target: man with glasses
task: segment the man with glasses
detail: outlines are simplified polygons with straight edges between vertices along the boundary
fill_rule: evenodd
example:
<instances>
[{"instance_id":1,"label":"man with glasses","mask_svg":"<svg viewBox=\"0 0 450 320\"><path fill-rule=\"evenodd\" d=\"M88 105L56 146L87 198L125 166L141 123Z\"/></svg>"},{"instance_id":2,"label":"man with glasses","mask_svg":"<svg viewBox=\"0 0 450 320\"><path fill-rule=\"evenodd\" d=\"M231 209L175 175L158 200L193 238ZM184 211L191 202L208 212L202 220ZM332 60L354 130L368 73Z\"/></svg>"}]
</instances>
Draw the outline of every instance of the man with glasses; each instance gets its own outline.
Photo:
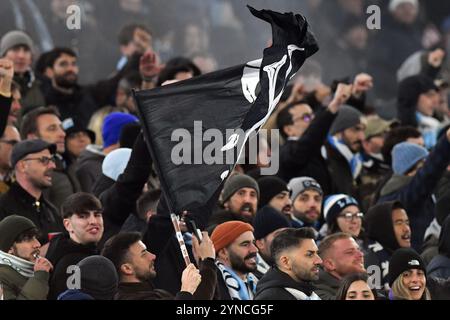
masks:
<instances>
[{"instance_id":1,"label":"man with glasses","mask_svg":"<svg viewBox=\"0 0 450 320\"><path fill-rule=\"evenodd\" d=\"M66 134L63 128L59 112L55 109L51 107L39 107L27 113L24 117L22 122L20 131L23 139L41 139L45 142L55 144L57 148L57 152L55 155L55 167L52 173L52 185L45 193L48 199L58 208L60 208L65 199L81 189L74 172L68 170L67 162L65 159L66 152L65 141Z\"/></svg>"},{"instance_id":2,"label":"man with glasses","mask_svg":"<svg viewBox=\"0 0 450 320\"><path fill-rule=\"evenodd\" d=\"M8 191L0 197L0 220L8 216L15 214L28 218L35 224L41 233L38 239L42 244L46 244L51 236L56 233L63 231L63 226L62 221L56 209L43 195L43 191L52 186L52 173L55 168L55 164L54 155L56 151L56 145L37 139L35 140L25 140L15 145L11 154L11 165L14 169L16 180ZM45 251L44 247L41 251Z\"/></svg>"},{"instance_id":3,"label":"man with glasses","mask_svg":"<svg viewBox=\"0 0 450 320\"><path fill-rule=\"evenodd\" d=\"M13 147L20 141L20 135L17 129L13 125L8 125L5 130L3 135L0 139L0 194L2 194L9 190L9 188L12 182L12 168L10 162L10 158Z\"/></svg>"},{"instance_id":4,"label":"man with glasses","mask_svg":"<svg viewBox=\"0 0 450 320\"><path fill-rule=\"evenodd\" d=\"M365 273L366 271L364 267L364 254L360 249L358 244L350 234L340 232L328 236L322 240L319 246L319 254L323 261L323 267L319 274L319 279L315 281L314 285L316 289L315 292L319 295L322 300L335 300L337 292L341 284L341 280L348 275L355 273Z\"/></svg>"},{"instance_id":5,"label":"man with glasses","mask_svg":"<svg viewBox=\"0 0 450 320\"><path fill-rule=\"evenodd\" d=\"M280 149L280 170L278 175L287 182L293 178L307 176L314 178L322 187L326 195L332 192L332 181L329 173L327 169L327 165L321 153L321 149L331 126L342 105L351 97L351 85L339 84L338 88L332 101L326 109L318 111L315 116L310 106L306 103L301 101L292 103L279 112L277 119L277 125L280 130L280 133L286 142Z\"/></svg>"}]
</instances>

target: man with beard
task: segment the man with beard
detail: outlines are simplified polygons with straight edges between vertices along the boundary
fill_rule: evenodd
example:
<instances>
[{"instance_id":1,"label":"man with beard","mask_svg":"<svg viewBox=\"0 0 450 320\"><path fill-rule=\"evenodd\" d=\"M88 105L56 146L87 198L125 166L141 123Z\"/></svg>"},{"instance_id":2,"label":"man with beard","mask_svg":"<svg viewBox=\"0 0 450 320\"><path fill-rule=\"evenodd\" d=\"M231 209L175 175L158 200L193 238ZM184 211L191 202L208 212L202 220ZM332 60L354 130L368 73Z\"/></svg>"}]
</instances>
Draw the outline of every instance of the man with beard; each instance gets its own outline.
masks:
<instances>
[{"instance_id":1,"label":"man with beard","mask_svg":"<svg viewBox=\"0 0 450 320\"><path fill-rule=\"evenodd\" d=\"M168 291L154 288L152 281L156 276L155 263L156 256L147 250L147 248L141 240L142 239L140 233L134 232L125 232L117 235L109 239L105 244L102 255L112 261L116 269L119 276L119 282L118 293L116 297L117 300L161 300L166 299L187 300L192 300L194 294L198 289L202 279L198 269L191 263L183 272L181 279L181 289L174 298ZM204 242L210 239L205 237Z\"/></svg>"},{"instance_id":2,"label":"man with beard","mask_svg":"<svg viewBox=\"0 0 450 320\"><path fill-rule=\"evenodd\" d=\"M365 257L365 265L368 271L371 280L377 287L377 289L389 289L389 281L388 277L389 269L389 262L392 255L398 248L407 248L411 247L411 230L408 215L403 205L398 201L391 201L371 207L365 216L365 220L367 228L367 235L369 239L368 252Z\"/></svg>"},{"instance_id":3,"label":"man with beard","mask_svg":"<svg viewBox=\"0 0 450 320\"><path fill-rule=\"evenodd\" d=\"M41 139L46 142L56 144L57 148L57 153L55 156L55 161L56 167L52 174L52 186L46 191L46 195L50 201L59 209L67 197L80 190L79 183L74 172L69 173L66 160L63 157L65 150L65 140L66 134L63 128L59 112L53 107L39 107L28 112L23 119L20 131L23 139Z\"/></svg>"},{"instance_id":4,"label":"man with beard","mask_svg":"<svg viewBox=\"0 0 450 320\"><path fill-rule=\"evenodd\" d=\"M274 262L271 256L270 246L274 238L278 233L286 228L290 228L291 225L287 218L271 207L269 206L265 206L257 212L253 222L254 234L256 240L255 244L258 249L257 262L257 269L254 274L259 279L267 272L274 263Z\"/></svg>"},{"instance_id":5,"label":"man with beard","mask_svg":"<svg viewBox=\"0 0 450 320\"><path fill-rule=\"evenodd\" d=\"M272 257L275 262L275 266L264 275L257 285L257 290L255 300L321 300L315 292L311 282L319 278L319 268L322 263L322 259L318 256L318 249L315 240L314 230L311 228L294 229L290 228L282 231L274 238L271 247Z\"/></svg>"},{"instance_id":6,"label":"man with beard","mask_svg":"<svg viewBox=\"0 0 450 320\"><path fill-rule=\"evenodd\" d=\"M62 210L63 222L66 232L51 239L48 251L46 256L55 267L50 280L50 291L47 299L56 300L59 294L67 290L67 280L70 275L68 267L77 264L86 257L98 254L97 249L97 245L103 235L104 227L102 213L102 205L98 199L92 195L87 193L77 193L68 197L62 206Z\"/></svg>"},{"instance_id":7,"label":"man with beard","mask_svg":"<svg viewBox=\"0 0 450 320\"><path fill-rule=\"evenodd\" d=\"M344 105L340 110L330 129L323 151L327 164L328 169L335 186L335 193L341 193L351 195L358 199L358 185L360 181L360 175L362 168L363 161L360 153L365 136L364 132L366 127L365 120L362 113L352 107Z\"/></svg>"},{"instance_id":8,"label":"man with beard","mask_svg":"<svg viewBox=\"0 0 450 320\"><path fill-rule=\"evenodd\" d=\"M318 280L314 282L316 292L322 300L335 300L336 295L341 284L341 280L348 275L355 273L365 273L364 262L364 255L359 246L350 234L340 232L328 236L321 241L319 247L320 256L323 261L323 269L320 271Z\"/></svg>"},{"instance_id":9,"label":"man with beard","mask_svg":"<svg viewBox=\"0 0 450 320\"><path fill-rule=\"evenodd\" d=\"M281 179L277 177L273 176L267 176L261 178L257 180L260 192L260 198L258 202L258 210L266 206L270 207L274 209L278 212L284 215L290 215L292 208L292 203L290 197L290 190L285 182Z\"/></svg>"},{"instance_id":10,"label":"man with beard","mask_svg":"<svg viewBox=\"0 0 450 320\"><path fill-rule=\"evenodd\" d=\"M293 210L290 216L290 219L293 227L301 228L302 227L313 227L317 232L320 227L319 220L322 208L323 192L321 187L317 181L309 177L301 177L299 178L294 178L289 182L288 187L292 191L291 195L291 199L293 206Z\"/></svg>"},{"instance_id":11,"label":"man with beard","mask_svg":"<svg viewBox=\"0 0 450 320\"><path fill-rule=\"evenodd\" d=\"M46 105L51 105L56 106L61 115L61 120L72 119L80 123L82 127L87 127L89 121L91 116L98 108L97 104L87 89L78 85L78 80L79 68L77 64L77 57L74 51L68 48L54 48L48 55L47 62L50 67L49 72L51 79L51 85L42 88L45 98Z\"/></svg>"},{"instance_id":12,"label":"man with beard","mask_svg":"<svg viewBox=\"0 0 450 320\"><path fill-rule=\"evenodd\" d=\"M40 232L39 241L43 244L48 243L49 238L52 234L62 232L63 228L62 220L57 210L43 195L43 191L52 186L52 173L55 168L54 157L56 150L56 145L37 139L35 140L25 140L15 145L12 151L11 158L11 164L15 171L16 182L13 183L8 191L0 197L0 220L13 214L17 214L25 217L31 220L36 225Z\"/></svg>"},{"instance_id":13,"label":"man with beard","mask_svg":"<svg viewBox=\"0 0 450 320\"><path fill-rule=\"evenodd\" d=\"M227 179L222 192L221 197L224 210L219 211L213 214L209 222L209 226L216 226L222 223L229 221L237 220L251 223L256 213L260 191L257 183L254 179L247 175L241 174L236 174Z\"/></svg>"},{"instance_id":14,"label":"man with beard","mask_svg":"<svg viewBox=\"0 0 450 320\"><path fill-rule=\"evenodd\" d=\"M211 236L217 255L216 263L218 272L218 289L221 300L253 300L258 280L252 272L255 272L257 268L257 257L258 249L255 244L255 239L253 233L254 229L250 224L239 221L229 221L217 226Z\"/></svg>"},{"instance_id":15,"label":"man with beard","mask_svg":"<svg viewBox=\"0 0 450 320\"><path fill-rule=\"evenodd\" d=\"M46 300L48 291L48 284L49 274L53 267L51 263L46 259L40 256L40 251L41 245L37 238L38 230L32 221L24 217L13 215L6 218L0 222L0 283L3 287L3 296L4 300Z\"/></svg>"}]
</instances>

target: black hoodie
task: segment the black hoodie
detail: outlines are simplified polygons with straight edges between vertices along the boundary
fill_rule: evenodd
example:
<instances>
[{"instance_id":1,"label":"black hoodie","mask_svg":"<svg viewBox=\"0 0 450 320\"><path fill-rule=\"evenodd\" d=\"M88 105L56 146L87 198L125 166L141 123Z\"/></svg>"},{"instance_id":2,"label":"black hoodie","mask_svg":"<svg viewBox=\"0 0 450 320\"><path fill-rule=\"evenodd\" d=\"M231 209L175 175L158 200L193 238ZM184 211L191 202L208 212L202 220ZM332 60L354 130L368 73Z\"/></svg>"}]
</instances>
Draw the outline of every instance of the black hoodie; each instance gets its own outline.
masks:
<instances>
[{"instance_id":1,"label":"black hoodie","mask_svg":"<svg viewBox=\"0 0 450 320\"><path fill-rule=\"evenodd\" d=\"M47 253L46 258L53 264L54 268L49 282L50 288L48 299L51 300L56 300L59 294L67 290L67 279L71 274L66 273L69 266L75 265L82 260L87 257L98 254L97 248L95 244L83 245L72 241L67 234L63 234L52 239Z\"/></svg>"},{"instance_id":2,"label":"black hoodie","mask_svg":"<svg viewBox=\"0 0 450 320\"><path fill-rule=\"evenodd\" d=\"M320 300L320 298L314 293L312 284L308 282L298 282L293 279L287 274L275 267L269 270L259 281L257 285L255 299L253 300ZM303 294L307 296L303 299L297 298L286 289L292 289L296 291L300 291L299 295Z\"/></svg>"},{"instance_id":3,"label":"black hoodie","mask_svg":"<svg viewBox=\"0 0 450 320\"><path fill-rule=\"evenodd\" d=\"M401 202L394 201L377 205L369 209L368 213L365 216L365 221L367 233L369 240L368 252L365 257L365 267L371 275L373 271L371 268L377 266L382 273L381 275L382 279L380 283L382 285L388 284L387 276L389 268L389 261L392 253L400 247L396 238L392 218L392 212L394 207L402 207Z\"/></svg>"}]
</instances>

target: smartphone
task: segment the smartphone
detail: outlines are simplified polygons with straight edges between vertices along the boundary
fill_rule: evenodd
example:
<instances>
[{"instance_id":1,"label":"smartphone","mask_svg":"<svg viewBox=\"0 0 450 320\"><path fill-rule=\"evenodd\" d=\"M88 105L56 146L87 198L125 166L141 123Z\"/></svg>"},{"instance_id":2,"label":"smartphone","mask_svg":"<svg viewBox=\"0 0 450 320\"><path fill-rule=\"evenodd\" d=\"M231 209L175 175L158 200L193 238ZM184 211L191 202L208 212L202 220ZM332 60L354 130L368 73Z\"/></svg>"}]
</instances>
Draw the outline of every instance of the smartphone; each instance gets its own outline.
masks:
<instances>
[{"instance_id":1,"label":"smartphone","mask_svg":"<svg viewBox=\"0 0 450 320\"><path fill-rule=\"evenodd\" d=\"M201 243L202 239L202 235L201 231L197 228L195 221L191 219L187 219L186 224L189 231L191 233L196 237L199 243Z\"/></svg>"}]
</instances>

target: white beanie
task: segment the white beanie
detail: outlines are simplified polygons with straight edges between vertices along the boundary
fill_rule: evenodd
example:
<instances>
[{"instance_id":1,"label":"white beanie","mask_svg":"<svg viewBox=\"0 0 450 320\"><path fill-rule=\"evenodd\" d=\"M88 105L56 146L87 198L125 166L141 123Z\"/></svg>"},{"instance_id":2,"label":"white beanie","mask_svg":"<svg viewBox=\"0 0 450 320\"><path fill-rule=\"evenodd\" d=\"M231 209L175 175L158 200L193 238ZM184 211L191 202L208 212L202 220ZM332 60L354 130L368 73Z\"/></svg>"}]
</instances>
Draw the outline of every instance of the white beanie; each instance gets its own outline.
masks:
<instances>
[{"instance_id":1,"label":"white beanie","mask_svg":"<svg viewBox=\"0 0 450 320\"><path fill-rule=\"evenodd\" d=\"M115 150L108 154L103 161L102 166L102 173L106 176L110 178L115 181L117 181L118 177L123 173L127 165L131 155L132 149L126 148L122 148Z\"/></svg>"},{"instance_id":2,"label":"white beanie","mask_svg":"<svg viewBox=\"0 0 450 320\"><path fill-rule=\"evenodd\" d=\"M389 11L393 12L394 11L396 10L398 6L404 3L409 3L415 6L416 8L419 7L419 3L418 0L390 0L389 7Z\"/></svg>"}]
</instances>

